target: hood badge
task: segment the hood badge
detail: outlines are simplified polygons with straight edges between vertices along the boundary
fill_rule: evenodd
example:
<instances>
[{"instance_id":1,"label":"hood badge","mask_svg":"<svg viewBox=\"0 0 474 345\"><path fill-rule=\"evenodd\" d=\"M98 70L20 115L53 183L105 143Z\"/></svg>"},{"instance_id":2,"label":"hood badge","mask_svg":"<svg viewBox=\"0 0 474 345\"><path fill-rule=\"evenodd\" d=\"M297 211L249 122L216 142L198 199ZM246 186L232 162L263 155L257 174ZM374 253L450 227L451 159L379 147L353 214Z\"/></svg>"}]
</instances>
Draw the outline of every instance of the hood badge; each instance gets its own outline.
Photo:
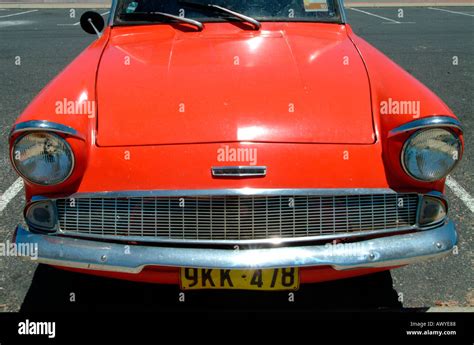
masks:
<instances>
[{"instance_id":1,"label":"hood badge","mask_svg":"<svg viewBox=\"0 0 474 345\"><path fill-rule=\"evenodd\" d=\"M211 169L213 177L262 177L266 176L267 168L266 166L224 166L220 167L212 167Z\"/></svg>"}]
</instances>

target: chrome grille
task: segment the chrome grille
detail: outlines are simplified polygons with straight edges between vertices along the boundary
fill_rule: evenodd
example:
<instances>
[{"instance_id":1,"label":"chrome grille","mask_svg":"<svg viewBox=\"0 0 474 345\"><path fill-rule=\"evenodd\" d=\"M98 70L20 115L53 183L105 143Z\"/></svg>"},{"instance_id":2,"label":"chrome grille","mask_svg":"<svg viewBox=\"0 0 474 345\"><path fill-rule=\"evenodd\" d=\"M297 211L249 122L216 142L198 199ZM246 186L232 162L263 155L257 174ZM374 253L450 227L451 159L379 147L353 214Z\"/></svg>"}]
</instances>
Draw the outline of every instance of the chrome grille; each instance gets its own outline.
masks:
<instances>
[{"instance_id":1,"label":"chrome grille","mask_svg":"<svg viewBox=\"0 0 474 345\"><path fill-rule=\"evenodd\" d=\"M337 234L348 234L361 232L405 230L415 225L418 203L418 194L385 194L321 196L305 195L256 196L248 195L170 197L87 198L65 199L56 200L60 231L71 234L97 235L111 237L118 236L162 240L205 240L209 241L232 240L262 240L276 238L303 238Z\"/></svg>"}]
</instances>

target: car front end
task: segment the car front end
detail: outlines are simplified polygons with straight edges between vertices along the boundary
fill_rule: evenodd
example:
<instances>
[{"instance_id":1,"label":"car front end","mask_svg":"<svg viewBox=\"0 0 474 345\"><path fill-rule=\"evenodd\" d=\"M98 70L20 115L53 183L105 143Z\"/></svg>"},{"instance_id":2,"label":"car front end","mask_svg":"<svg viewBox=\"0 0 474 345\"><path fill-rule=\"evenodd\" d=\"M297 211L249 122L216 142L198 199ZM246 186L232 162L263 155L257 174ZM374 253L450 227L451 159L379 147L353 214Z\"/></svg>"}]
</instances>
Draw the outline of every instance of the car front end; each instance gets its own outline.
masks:
<instances>
[{"instance_id":1,"label":"car front end","mask_svg":"<svg viewBox=\"0 0 474 345\"><path fill-rule=\"evenodd\" d=\"M341 12L333 23L262 21L261 27L247 31L233 23L210 22L201 30L179 32L170 25L109 25L99 39L85 51L38 96L16 122L10 134L11 160L17 172L24 178L27 203L24 210L25 224L19 225L14 235L16 245L35 244L38 248L38 262L80 272L130 280L181 285L183 289L221 288L226 289L293 290L304 284L363 275L449 254L458 243L454 224L448 217L448 203L443 194L445 179L463 156L462 126L446 105L412 77L352 33ZM394 111L393 103L417 101L422 105L406 113ZM330 2L335 8L342 12L339 2ZM65 111L73 100L72 114Z\"/></svg>"}]
</instances>

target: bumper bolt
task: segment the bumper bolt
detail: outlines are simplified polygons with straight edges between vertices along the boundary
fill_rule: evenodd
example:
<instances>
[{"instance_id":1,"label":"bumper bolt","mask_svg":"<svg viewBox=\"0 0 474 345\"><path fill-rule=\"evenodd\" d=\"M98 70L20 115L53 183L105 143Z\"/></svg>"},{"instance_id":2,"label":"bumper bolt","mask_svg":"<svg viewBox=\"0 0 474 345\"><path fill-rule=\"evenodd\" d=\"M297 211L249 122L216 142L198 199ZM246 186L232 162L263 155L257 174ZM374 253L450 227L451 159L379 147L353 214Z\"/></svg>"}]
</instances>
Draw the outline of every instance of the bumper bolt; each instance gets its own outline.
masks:
<instances>
[{"instance_id":1,"label":"bumper bolt","mask_svg":"<svg viewBox=\"0 0 474 345\"><path fill-rule=\"evenodd\" d=\"M370 260L374 260L375 258L375 254L373 253L369 253L369 258Z\"/></svg>"},{"instance_id":2,"label":"bumper bolt","mask_svg":"<svg viewBox=\"0 0 474 345\"><path fill-rule=\"evenodd\" d=\"M437 248L440 249L442 248L442 244L439 242L437 242L436 245Z\"/></svg>"},{"instance_id":3,"label":"bumper bolt","mask_svg":"<svg viewBox=\"0 0 474 345\"><path fill-rule=\"evenodd\" d=\"M101 259L102 262L105 262L107 260L107 256L106 255L102 255L100 259Z\"/></svg>"}]
</instances>

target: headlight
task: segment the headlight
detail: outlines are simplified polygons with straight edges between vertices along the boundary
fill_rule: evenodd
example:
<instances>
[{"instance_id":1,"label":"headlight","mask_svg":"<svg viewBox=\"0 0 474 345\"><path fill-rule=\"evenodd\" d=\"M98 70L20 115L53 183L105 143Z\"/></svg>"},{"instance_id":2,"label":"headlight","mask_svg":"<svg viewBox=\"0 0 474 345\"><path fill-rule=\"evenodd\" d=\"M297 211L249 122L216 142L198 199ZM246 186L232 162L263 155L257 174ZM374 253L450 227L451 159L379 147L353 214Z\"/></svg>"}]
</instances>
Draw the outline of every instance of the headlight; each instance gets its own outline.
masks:
<instances>
[{"instance_id":1,"label":"headlight","mask_svg":"<svg viewBox=\"0 0 474 345\"><path fill-rule=\"evenodd\" d=\"M409 175L417 180L428 182L436 181L445 177L451 172L460 158L462 146L458 136L448 130L442 129L429 129L416 132L407 140L403 149L401 158L404 169Z\"/></svg>"},{"instance_id":2,"label":"headlight","mask_svg":"<svg viewBox=\"0 0 474 345\"><path fill-rule=\"evenodd\" d=\"M18 172L26 179L36 184L43 185L52 185L61 183L69 177L73 169L74 163L74 155L68 143L62 137L53 133L39 132L27 134L17 139L12 148L12 160Z\"/></svg>"}]
</instances>

